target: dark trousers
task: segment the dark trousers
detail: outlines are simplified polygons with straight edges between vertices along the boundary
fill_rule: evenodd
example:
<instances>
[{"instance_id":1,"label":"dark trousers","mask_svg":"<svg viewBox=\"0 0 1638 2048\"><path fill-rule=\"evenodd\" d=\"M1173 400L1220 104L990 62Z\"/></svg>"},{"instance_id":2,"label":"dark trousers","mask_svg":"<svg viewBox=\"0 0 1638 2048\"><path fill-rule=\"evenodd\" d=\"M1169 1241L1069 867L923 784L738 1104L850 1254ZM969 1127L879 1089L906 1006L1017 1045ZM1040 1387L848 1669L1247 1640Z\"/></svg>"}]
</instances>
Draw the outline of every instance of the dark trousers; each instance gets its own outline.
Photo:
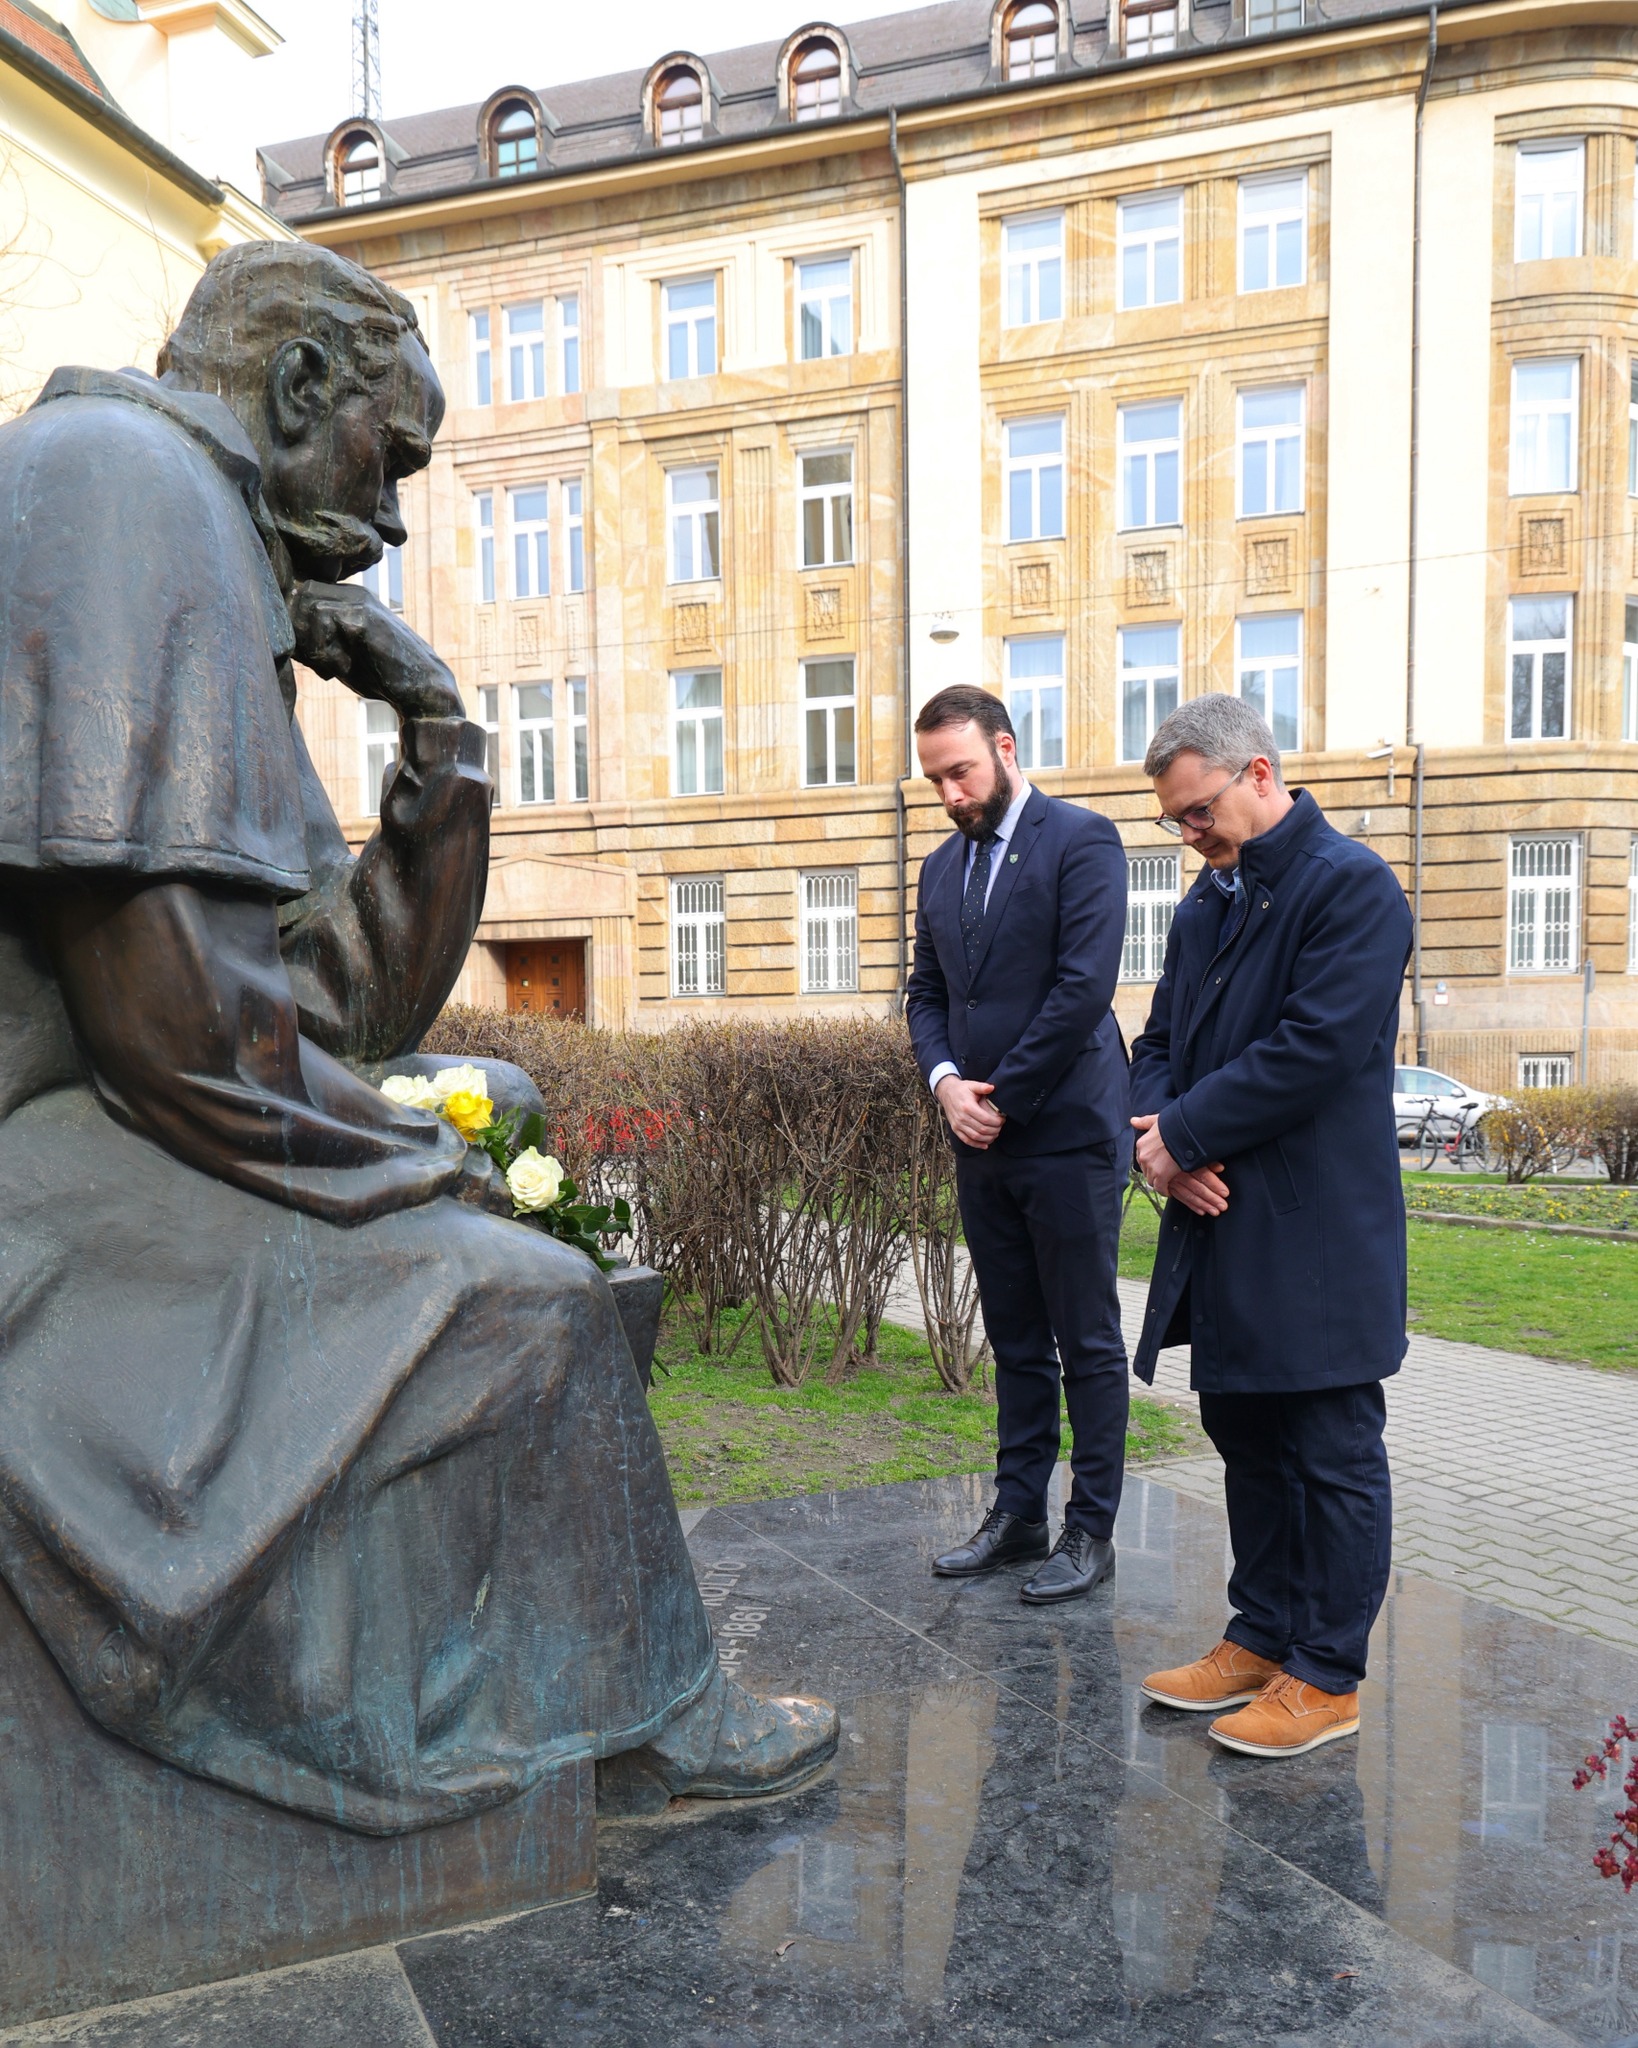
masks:
<instances>
[{"instance_id":1,"label":"dark trousers","mask_svg":"<svg viewBox=\"0 0 1638 2048\"><path fill-rule=\"evenodd\" d=\"M963 1228L976 1275L985 1327L995 1356L998 1415L997 1506L1035 1521L1045 1518L1048 1482L1060 1451L1060 1372L1072 1433L1072 1491L1065 1519L1099 1537L1111 1536L1121 1493L1128 1408L1128 1371L1116 1284L1116 1259L1129 1147L1110 1145L1029 1157L1009 1157L992 1152L958 1157L957 1184Z\"/></svg>"},{"instance_id":2,"label":"dark trousers","mask_svg":"<svg viewBox=\"0 0 1638 2048\"><path fill-rule=\"evenodd\" d=\"M1233 1613L1226 1638L1282 1664L1288 1672L1330 1694L1350 1694L1365 1676L1369 1634L1387 1589L1391 1547L1391 1485L1384 1442L1385 1398L1381 1382L1293 1394L1200 1394L1201 1422L1223 1459L1233 1566L1228 1592Z\"/></svg>"}]
</instances>

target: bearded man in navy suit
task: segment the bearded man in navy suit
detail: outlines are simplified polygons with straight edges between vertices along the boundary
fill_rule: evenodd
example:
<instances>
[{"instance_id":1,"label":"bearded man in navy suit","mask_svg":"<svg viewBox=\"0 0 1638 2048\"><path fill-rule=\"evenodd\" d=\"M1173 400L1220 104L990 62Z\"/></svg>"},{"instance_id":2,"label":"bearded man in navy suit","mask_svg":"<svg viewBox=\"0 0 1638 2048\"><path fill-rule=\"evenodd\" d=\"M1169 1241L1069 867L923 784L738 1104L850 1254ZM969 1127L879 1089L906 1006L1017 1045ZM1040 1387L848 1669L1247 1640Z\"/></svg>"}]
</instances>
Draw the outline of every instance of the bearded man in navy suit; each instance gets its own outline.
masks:
<instances>
[{"instance_id":1,"label":"bearded man in navy suit","mask_svg":"<svg viewBox=\"0 0 1638 2048\"><path fill-rule=\"evenodd\" d=\"M1020 1589L1027 1603L1058 1601L1086 1594L1112 1569L1128 1410L1127 1367L1115 1280L1122 1196L1131 1160L1126 1053L1111 1010L1125 932L1126 862L1119 835L1103 816L1034 791L1020 771L1006 706L979 688L951 687L930 698L915 723L920 764L958 829L925 859L920 879L907 1015L915 1055L954 1136L960 1213L996 1365L998 1441L995 1503L970 1541L934 1561L937 1574L969 1577L1017 1560L1045 1561ZM1072 1432L1072 1487L1063 1530L1050 1552L1046 1489L1060 1449L1060 1376Z\"/></svg>"}]
</instances>

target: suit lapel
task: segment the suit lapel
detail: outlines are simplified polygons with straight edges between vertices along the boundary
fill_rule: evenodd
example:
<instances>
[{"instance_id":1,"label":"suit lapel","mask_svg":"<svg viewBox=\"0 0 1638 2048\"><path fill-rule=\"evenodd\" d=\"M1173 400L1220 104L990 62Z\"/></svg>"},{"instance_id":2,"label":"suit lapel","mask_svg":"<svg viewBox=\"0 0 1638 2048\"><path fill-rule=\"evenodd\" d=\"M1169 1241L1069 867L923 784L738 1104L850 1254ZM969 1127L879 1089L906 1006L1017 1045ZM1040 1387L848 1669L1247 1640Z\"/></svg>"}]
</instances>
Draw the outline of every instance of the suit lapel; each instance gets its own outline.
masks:
<instances>
[{"instance_id":1,"label":"suit lapel","mask_svg":"<svg viewBox=\"0 0 1638 2048\"><path fill-rule=\"evenodd\" d=\"M929 863L943 857L948 872L937 872L930 879L929 916L935 928L935 942L947 981L965 991L968 981L960 924L964 879L966 839L955 831L929 857Z\"/></svg>"},{"instance_id":2,"label":"suit lapel","mask_svg":"<svg viewBox=\"0 0 1638 2048\"><path fill-rule=\"evenodd\" d=\"M989 896L977 951L969 979L975 982L983 967L1016 881L1039 841L1040 830L1047 816L1047 799L1036 789L1019 817L1009 844L998 845L992 858L1000 863Z\"/></svg>"}]
</instances>

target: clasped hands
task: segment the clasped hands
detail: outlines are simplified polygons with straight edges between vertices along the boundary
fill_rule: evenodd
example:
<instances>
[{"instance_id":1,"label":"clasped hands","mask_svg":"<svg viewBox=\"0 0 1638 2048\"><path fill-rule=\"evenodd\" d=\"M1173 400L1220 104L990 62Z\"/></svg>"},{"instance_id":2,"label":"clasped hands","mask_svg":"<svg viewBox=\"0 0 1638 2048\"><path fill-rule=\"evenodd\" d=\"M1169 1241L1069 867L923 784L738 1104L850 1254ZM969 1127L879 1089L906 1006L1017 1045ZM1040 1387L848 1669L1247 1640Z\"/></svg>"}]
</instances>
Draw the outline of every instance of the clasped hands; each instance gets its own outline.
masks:
<instances>
[{"instance_id":1,"label":"clasped hands","mask_svg":"<svg viewBox=\"0 0 1638 2048\"><path fill-rule=\"evenodd\" d=\"M290 605L298 659L321 676L339 679L360 696L389 703L401 718L457 719L466 716L451 671L405 622L359 584L301 583Z\"/></svg>"},{"instance_id":2,"label":"clasped hands","mask_svg":"<svg viewBox=\"0 0 1638 2048\"><path fill-rule=\"evenodd\" d=\"M1133 1129L1139 1133L1136 1144L1137 1165L1151 1187L1163 1197L1175 1198L1194 1213L1209 1217L1225 1213L1230 1195L1220 1160L1189 1171L1180 1167L1169 1152L1160 1134L1158 1114L1130 1118Z\"/></svg>"},{"instance_id":3,"label":"clasped hands","mask_svg":"<svg viewBox=\"0 0 1638 2048\"><path fill-rule=\"evenodd\" d=\"M935 1095L955 1136L972 1149L987 1150L999 1134L1005 1122L1005 1116L986 1099L993 1094L993 1085L987 1082L971 1081L948 1073L939 1081Z\"/></svg>"}]
</instances>

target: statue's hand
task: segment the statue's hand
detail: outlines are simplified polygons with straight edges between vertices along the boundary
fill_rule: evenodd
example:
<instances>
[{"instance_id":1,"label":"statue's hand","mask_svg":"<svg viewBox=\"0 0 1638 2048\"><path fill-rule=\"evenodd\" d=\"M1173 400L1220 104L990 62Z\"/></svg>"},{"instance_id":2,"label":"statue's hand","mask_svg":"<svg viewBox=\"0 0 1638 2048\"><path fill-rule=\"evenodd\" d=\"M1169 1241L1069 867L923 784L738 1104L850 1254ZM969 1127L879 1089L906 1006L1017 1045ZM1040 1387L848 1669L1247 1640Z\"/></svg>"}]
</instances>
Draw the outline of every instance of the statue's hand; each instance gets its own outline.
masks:
<instances>
[{"instance_id":1,"label":"statue's hand","mask_svg":"<svg viewBox=\"0 0 1638 2048\"><path fill-rule=\"evenodd\" d=\"M299 585L290 604L298 659L323 677L340 679L358 695L390 703L402 718L463 718L464 708L449 668L401 619L361 586L310 582Z\"/></svg>"}]
</instances>

